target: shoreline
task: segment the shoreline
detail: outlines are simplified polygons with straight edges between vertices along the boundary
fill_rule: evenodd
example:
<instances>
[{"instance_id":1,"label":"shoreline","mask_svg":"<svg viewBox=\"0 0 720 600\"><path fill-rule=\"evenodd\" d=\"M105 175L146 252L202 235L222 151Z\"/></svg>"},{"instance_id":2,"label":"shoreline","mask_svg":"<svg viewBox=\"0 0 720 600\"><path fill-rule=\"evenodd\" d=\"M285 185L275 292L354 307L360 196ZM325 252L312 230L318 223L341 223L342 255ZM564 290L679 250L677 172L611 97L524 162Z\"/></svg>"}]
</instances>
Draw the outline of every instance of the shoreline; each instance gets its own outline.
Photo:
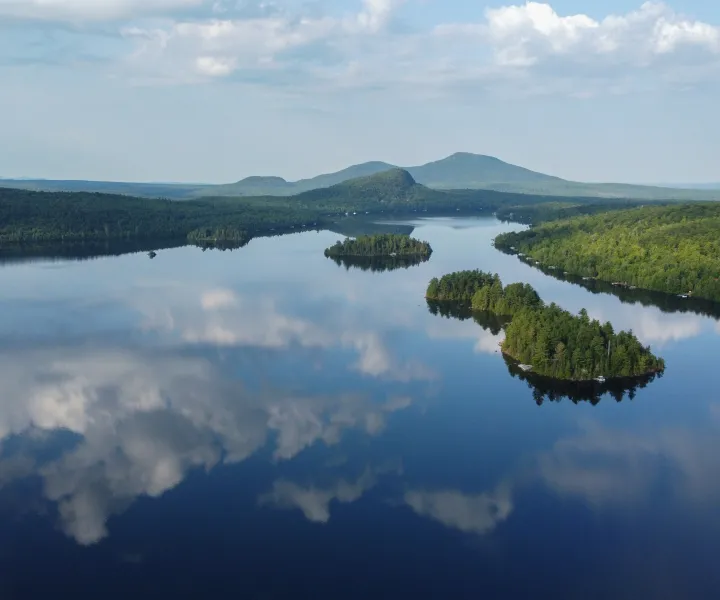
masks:
<instances>
[{"instance_id":1,"label":"shoreline","mask_svg":"<svg viewBox=\"0 0 720 600\"><path fill-rule=\"evenodd\" d=\"M589 384L593 383L598 384L617 382L624 380L639 379L665 372L664 369L651 369L640 374L613 376L605 377L601 383L597 378L583 379L563 378L545 374L532 370L525 372L527 376L535 376L550 380L562 382L582 384ZM500 350L503 356L511 360L517 368L522 362L505 350L502 345L504 341L500 343Z\"/></svg>"}]
</instances>

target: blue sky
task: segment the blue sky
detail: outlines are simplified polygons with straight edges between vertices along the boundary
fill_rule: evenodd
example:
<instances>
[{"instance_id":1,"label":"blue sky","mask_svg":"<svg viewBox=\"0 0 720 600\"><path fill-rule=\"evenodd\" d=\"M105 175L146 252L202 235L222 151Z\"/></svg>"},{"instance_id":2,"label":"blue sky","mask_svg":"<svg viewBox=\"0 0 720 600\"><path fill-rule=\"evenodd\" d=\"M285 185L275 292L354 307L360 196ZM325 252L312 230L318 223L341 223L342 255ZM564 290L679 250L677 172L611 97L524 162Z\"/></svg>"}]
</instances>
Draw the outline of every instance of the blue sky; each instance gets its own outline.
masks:
<instances>
[{"instance_id":1,"label":"blue sky","mask_svg":"<svg viewBox=\"0 0 720 600\"><path fill-rule=\"evenodd\" d=\"M703 0L675 0L671 2L560 0L541 2L459 0L0 0L0 176L158 181L229 182L253 174L273 174L293 179L336 170L357 162L378 159L409 167L459 151L485 153L543 172L584 181L675 182L719 181L720 143L720 3Z\"/></svg>"}]
</instances>

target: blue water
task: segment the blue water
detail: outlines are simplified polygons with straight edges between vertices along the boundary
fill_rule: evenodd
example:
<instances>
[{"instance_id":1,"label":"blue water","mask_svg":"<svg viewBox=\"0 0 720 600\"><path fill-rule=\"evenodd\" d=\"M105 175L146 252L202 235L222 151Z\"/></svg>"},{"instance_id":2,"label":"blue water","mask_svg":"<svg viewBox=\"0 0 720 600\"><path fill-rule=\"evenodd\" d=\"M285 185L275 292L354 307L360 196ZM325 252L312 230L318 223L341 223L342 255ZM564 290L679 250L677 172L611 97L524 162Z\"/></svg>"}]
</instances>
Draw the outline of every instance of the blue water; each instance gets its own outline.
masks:
<instances>
[{"instance_id":1,"label":"blue water","mask_svg":"<svg viewBox=\"0 0 720 600\"><path fill-rule=\"evenodd\" d=\"M160 251L153 261L143 253L85 261L14 263L0 268L0 598L35 598L50 594L72 594L74 598L120 597L255 598L720 598L720 571L715 564L720 545L720 402L715 375L720 354L720 324L713 318L627 303L547 276L490 246L495 234L518 227L489 219L430 219L413 221L414 236L431 242L434 252L428 263L383 273L341 268L321 253L341 236L326 230L258 240L230 253L186 247ZM497 349L500 338L473 321L431 315L423 296L429 278L467 267L500 273L504 283L529 281L544 299L629 329L667 361L667 373L620 402L606 393L599 402L545 401L537 405L531 384L512 375Z\"/></svg>"}]
</instances>

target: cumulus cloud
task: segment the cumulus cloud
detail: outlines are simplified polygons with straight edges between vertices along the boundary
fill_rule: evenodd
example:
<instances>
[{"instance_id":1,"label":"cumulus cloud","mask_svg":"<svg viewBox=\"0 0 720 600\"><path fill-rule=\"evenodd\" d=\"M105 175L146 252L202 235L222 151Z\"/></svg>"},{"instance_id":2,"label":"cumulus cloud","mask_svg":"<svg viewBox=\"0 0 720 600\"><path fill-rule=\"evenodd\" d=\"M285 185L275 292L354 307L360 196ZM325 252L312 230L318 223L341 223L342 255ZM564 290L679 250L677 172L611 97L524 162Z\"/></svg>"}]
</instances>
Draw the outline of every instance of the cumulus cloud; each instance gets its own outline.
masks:
<instances>
[{"instance_id":1,"label":"cumulus cloud","mask_svg":"<svg viewBox=\"0 0 720 600\"><path fill-rule=\"evenodd\" d=\"M241 70L277 70L283 67L278 57L286 53L318 43L340 42L350 36L375 35L386 27L395 9L404 0L363 0L359 12L345 16L310 16L293 14L287 11L274 11L268 15L249 18L218 18L200 21L182 21L160 29L154 28L130 27L123 30L124 37L138 41L138 46L132 60L137 65L152 61L155 65L176 70L178 76L190 81L195 77L225 77Z\"/></svg>"},{"instance_id":2,"label":"cumulus cloud","mask_svg":"<svg viewBox=\"0 0 720 600\"><path fill-rule=\"evenodd\" d=\"M157 84L200 83L229 78L255 85L287 89L338 90L386 87L410 88L435 93L476 85L505 89L523 87L527 93L561 92L584 98L600 91L618 93L639 87L707 81L720 71L720 27L677 13L666 3L646 2L630 12L594 18L584 14L562 14L551 3L531 2L488 8L482 22L438 23L428 28L394 28L390 26L404 0L356 0L347 11L342 10L256 1L241 4L208 0L162 0L150 3L137 0L52 0L40 1L0 0L0 16L83 22L110 20L118 23L124 46L113 73L135 82ZM630 74L641 76L641 80L627 81Z\"/></svg>"},{"instance_id":3,"label":"cumulus cloud","mask_svg":"<svg viewBox=\"0 0 720 600\"><path fill-rule=\"evenodd\" d=\"M442 36L466 36L489 44L493 50L497 64L510 67L528 67L554 57L563 57L576 62L605 59L644 65L661 56L686 48L695 48L713 55L720 53L720 27L687 18L677 14L666 3L646 2L637 10L621 15L610 15L599 21L583 14L560 15L548 3L528 2L522 5L514 5L486 10L486 22L477 24L455 24L437 26L435 33Z\"/></svg>"}]
</instances>

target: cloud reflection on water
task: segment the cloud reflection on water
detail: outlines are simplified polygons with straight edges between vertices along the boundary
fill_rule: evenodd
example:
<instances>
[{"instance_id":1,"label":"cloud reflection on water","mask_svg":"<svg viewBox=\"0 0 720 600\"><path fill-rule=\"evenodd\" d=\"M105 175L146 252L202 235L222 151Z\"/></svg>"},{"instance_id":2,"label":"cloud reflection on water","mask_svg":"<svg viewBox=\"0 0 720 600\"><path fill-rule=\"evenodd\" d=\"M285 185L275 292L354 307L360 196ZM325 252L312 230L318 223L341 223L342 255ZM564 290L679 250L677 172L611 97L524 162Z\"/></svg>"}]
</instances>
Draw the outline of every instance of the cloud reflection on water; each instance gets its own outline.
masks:
<instances>
[{"instance_id":1,"label":"cloud reflection on water","mask_svg":"<svg viewBox=\"0 0 720 600\"><path fill-rule=\"evenodd\" d=\"M181 356L138 349L122 350L97 347L53 348L0 353L0 376L7 382L0 407L0 442L11 435L26 435L33 431L67 431L77 435L77 442L62 451L61 455L35 468L43 481L45 497L57 504L63 529L81 544L93 544L107 535L106 522L111 515L124 511L138 496L158 497L180 483L192 469L210 469L219 463L238 463L272 441L276 460L289 460L314 443L337 444L345 430L358 429L375 436L384 428L386 415L410 406L409 397L389 397L379 403L362 394L303 395L272 388L250 392L238 381L233 381L203 357ZM0 451L0 483L26 475L32 459L24 456L4 456Z\"/></svg>"},{"instance_id":2,"label":"cloud reflection on water","mask_svg":"<svg viewBox=\"0 0 720 600\"><path fill-rule=\"evenodd\" d=\"M225 288L215 288L190 297L169 307L163 303L161 307L140 301L139 306L146 316L144 328L177 334L184 343L212 345L218 347L248 346L271 349L285 349L295 346L328 350L334 348L355 350L359 358L351 367L365 375L393 381L434 380L438 375L432 368L413 359L397 360L388 349L380 333L359 322L357 316L346 310L334 315L331 309L318 320L293 315L280 309L276 298L271 295L243 295Z\"/></svg>"}]
</instances>

